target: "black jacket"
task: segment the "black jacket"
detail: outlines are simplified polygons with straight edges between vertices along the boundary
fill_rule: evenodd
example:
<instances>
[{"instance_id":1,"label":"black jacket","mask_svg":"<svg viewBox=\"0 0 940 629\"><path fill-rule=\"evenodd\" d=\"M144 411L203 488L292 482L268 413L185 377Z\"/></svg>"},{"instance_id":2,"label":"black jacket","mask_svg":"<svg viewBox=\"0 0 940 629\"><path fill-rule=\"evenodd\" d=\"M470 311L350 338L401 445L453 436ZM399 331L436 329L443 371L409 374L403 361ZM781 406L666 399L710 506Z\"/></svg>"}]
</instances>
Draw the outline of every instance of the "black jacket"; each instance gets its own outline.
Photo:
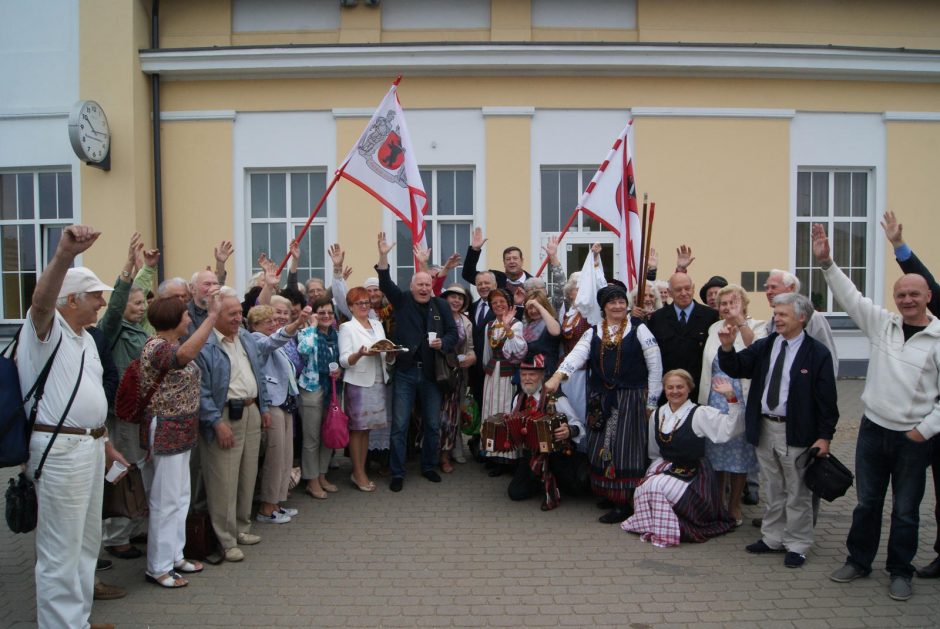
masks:
<instances>
[{"instance_id":1,"label":"black jacket","mask_svg":"<svg viewBox=\"0 0 940 629\"><path fill-rule=\"evenodd\" d=\"M458 332L448 304L443 298L432 297L426 306L418 304L410 292L402 291L392 280L388 269L380 269L376 268L379 279L380 289L392 306L395 323L392 334L392 341L409 349L408 352L399 353L396 360L396 369L402 370L412 368L416 362L421 362L424 375L434 382L434 366L435 351L428 344L428 331L436 331L442 342L441 352L446 353L454 351L458 341Z\"/></svg>"},{"instance_id":2,"label":"black jacket","mask_svg":"<svg viewBox=\"0 0 940 629\"><path fill-rule=\"evenodd\" d=\"M709 327L719 319L718 311L695 301L694 306L686 325L681 325L675 310L672 304L665 306L653 313L646 325L657 340L661 353L664 373L674 369L684 369L691 374L696 385L700 379L704 346L708 336ZM695 400L694 395L689 396Z\"/></svg>"},{"instance_id":3,"label":"black jacket","mask_svg":"<svg viewBox=\"0 0 940 629\"><path fill-rule=\"evenodd\" d=\"M928 304L928 308L933 315L940 317L940 285L924 264L920 260L912 251L910 258L905 261L896 260L904 273L912 273L924 277L932 293L931 301Z\"/></svg>"},{"instance_id":4,"label":"black jacket","mask_svg":"<svg viewBox=\"0 0 940 629\"><path fill-rule=\"evenodd\" d=\"M462 271L462 278L474 286L476 277L478 272L477 267L481 253L481 250L476 250L469 246L465 256ZM501 288L505 288L507 283L507 277L506 272L492 269L489 272L493 273L496 279L497 287ZM533 276L524 270L523 275L526 280Z\"/></svg>"},{"instance_id":5,"label":"black jacket","mask_svg":"<svg viewBox=\"0 0 940 629\"><path fill-rule=\"evenodd\" d=\"M837 394L831 354L826 346L806 334L791 366L787 401L786 432L787 445L797 447L807 447L820 438L832 440L838 419ZM718 350L719 366L728 375L735 378L751 378L751 385L746 407L746 440L754 446L758 446L762 416L761 400L770 368L770 359L775 338L779 335L775 332L767 337L756 341L742 352Z\"/></svg>"}]
</instances>

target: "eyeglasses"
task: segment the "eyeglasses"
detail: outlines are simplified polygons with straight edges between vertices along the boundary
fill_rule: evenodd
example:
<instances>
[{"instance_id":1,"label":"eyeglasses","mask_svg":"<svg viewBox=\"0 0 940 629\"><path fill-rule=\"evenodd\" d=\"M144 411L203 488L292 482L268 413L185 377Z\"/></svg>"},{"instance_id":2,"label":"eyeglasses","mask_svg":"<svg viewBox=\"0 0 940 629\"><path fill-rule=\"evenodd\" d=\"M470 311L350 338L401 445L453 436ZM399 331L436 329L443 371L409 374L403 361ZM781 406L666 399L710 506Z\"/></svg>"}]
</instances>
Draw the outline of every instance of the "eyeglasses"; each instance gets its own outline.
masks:
<instances>
[{"instance_id":1,"label":"eyeglasses","mask_svg":"<svg viewBox=\"0 0 940 629\"><path fill-rule=\"evenodd\" d=\"M330 317L334 316L334 312L332 311L318 311L316 314L319 316Z\"/></svg>"},{"instance_id":2,"label":"eyeglasses","mask_svg":"<svg viewBox=\"0 0 940 629\"><path fill-rule=\"evenodd\" d=\"M353 302L354 307L355 306L371 306L371 302L368 300L361 300L363 301L359 301Z\"/></svg>"}]
</instances>

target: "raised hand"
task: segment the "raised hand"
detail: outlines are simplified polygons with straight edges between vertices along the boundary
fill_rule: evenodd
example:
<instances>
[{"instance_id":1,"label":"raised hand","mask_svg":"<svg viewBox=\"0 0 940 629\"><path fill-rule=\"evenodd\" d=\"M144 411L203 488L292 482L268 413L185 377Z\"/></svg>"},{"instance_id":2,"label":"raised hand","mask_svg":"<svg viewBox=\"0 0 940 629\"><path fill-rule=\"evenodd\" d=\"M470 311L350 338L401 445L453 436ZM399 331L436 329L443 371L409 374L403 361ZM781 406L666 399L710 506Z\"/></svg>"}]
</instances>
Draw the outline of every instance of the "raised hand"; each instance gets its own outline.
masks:
<instances>
[{"instance_id":1,"label":"raised hand","mask_svg":"<svg viewBox=\"0 0 940 629\"><path fill-rule=\"evenodd\" d=\"M648 260L648 268L652 270L653 269L658 269L658 254L655 248L650 247L650 250Z\"/></svg>"},{"instance_id":2,"label":"raised hand","mask_svg":"<svg viewBox=\"0 0 940 629\"><path fill-rule=\"evenodd\" d=\"M470 245L473 250L479 251L488 239L484 238L482 228L478 227L475 227L471 235L471 241Z\"/></svg>"},{"instance_id":3,"label":"raised hand","mask_svg":"<svg viewBox=\"0 0 940 629\"><path fill-rule=\"evenodd\" d=\"M595 260L599 259L600 254L602 251L602 247L601 243L593 243L591 246L591 252L594 254Z\"/></svg>"},{"instance_id":4,"label":"raised hand","mask_svg":"<svg viewBox=\"0 0 940 629\"><path fill-rule=\"evenodd\" d=\"M445 273L459 266L461 261L461 255L455 252L450 255L445 262L443 266Z\"/></svg>"},{"instance_id":5,"label":"raised hand","mask_svg":"<svg viewBox=\"0 0 940 629\"><path fill-rule=\"evenodd\" d=\"M832 262L830 245L824 228L821 224L815 223L812 226L812 245L814 256L819 264L827 268Z\"/></svg>"},{"instance_id":6,"label":"raised hand","mask_svg":"<svg viewBox=\"0 0 940 629\"><path fill-rule=\"evenodd\" d=\"M684 244L676 249L677 257L677 270L680 271L685 272L695 259L692 254L692 248Z\"/></svg>"},{"instance_id":7,"label":"raised hand","mask_svg":"<svg viewBox=\"0 0 940 629\"><path fill-rule=\"evenodd\" d=\"M542 248L545 253L550 260L554 263L557 259L557 255L559 239L556 235L550 235L547 242Z\"/></svg>"},{"instance_id":8,"label":"raised hand","mask_svg":"<svg viewBox=\"0 0 940 629\"><path fill-rule=\"evenodd\" d=\"M300 244L296 240L292 240L289 246L289 253L291 257L295 260L299 261L300 257Z\"/></svg>"},{"instance_id":9,"label":"raised hand","mask_svg":"<svg viewBox=\"0 0 940 629\"><path fill-rule=\"evenodd\" d=\"M334 268L341 268L344 262L345 257L345 253L338 243L333 243L328 249L328 253L332 261Z\"/></svg>"},{"instance_id":10,"label":"raised hand","mask_svg":"<svg viewBox=\"0 0 940 629\"><path fill-rule=\"evenodd\" d=\"M73 258L87 250L92 246L101 234L92 227L81 225L70 225L64 229L56 250Z\"/></svg>"},{"instance_id":11,"label":"raised hand","mask_svg":"<svg viewBox=\"0 0 940 629\"><path fill-rule=\"evenodd\" d=\"M893 247L897 248L904 244L902 233L903 225L897 221L895 214L891 211L886 211L883 216L881 223L887 238Z\"/></svg>"},{"instance_id":12,"label":"raised hand","mask_svg":"<svg viewBox=\"0 0 940 629\"><path fill-rule=\"evenodd\" d=\"M214 248L214 256L216 261L220 264L224 265L227 260L232 254L234 250L233 244L227 240L223 240L218 246Z\"/></svg>"},{"instance_id":13,"label":"raised hand","mask_svg":"<svg viewBox=\"0 0 940 629\"><path fill-rule=\"evenodd\" d=\"M140 233L134 232L131 237L128 252L128 262L135 266L138 257L144 247Z\"/></svg>"},{"instance_id":14,"label":"raised hand","mask_svg":"<svg viewBox=\"0 0 940 629\"><path fill-rule=\"evenodd\" d=\"M386 233L384 232L379 232L377 240L377 245L380 256L387 256L389 252L393 249L396 243L388 244L386 237Z\"/></svg>"},{"instance_id":15,"label":"raised hand","mask_svg":"<svg viewBox=\"0 0 940 629\"><path fill-rule=\"evenodd\" d=\"M144 250L142 253L144 262L146 266L152 267L156 267L159 260L161 254L159 249L152 249L148 250Z\"/></svg>"},{"instance_id":16,"label":"raised hand","mask_svg":"<svg viewBox=\"0 0 940 629\"><path fill-rule=\"evenodd\" d=\"M731 398L735 397L734 392L734 388L731 384L731 380L728 379L721 376L715 376L712 380L712 390L723 395L727 398Z\"/></svg>"},{"instance_id":17,"label":"raised hand","mask_svg":"<svg viewBox=\"0 0 940 629\"><path fill-rule=\"evenodd\" d=\"M208 313L217 315L221 314L222 306L222 297L218 288L211 289L207 297L207 305L206 309Z\"/></svg>"},{"instance_id":18,"label":"raised hand","mask_svg":"<svg viewBox=\"0 0 940 629\"><path fill-rule=\"evenodd\" d=\"M421 269L426 269L431 255L431 248L424 248L419 244L415 244L413 247L413 253Z\"/></svg>"},{"instance_id":19,"label":"raised hand","mask_svg":"<svg viewBox=\"0 0 940 629\"><path fill-rule=\"evenodd\" d=\"M343 273L343 279L348 281L349 275L350 277L353 271L353 269L352 268L348 266L344 268Z\"/></svg>"},{"instance_id":20,"label":"raised hand","mask_svg":"<svg viewBox=\"0 0 940 629\"><path fill-rule=\"evenodd\" d=\"M719 328L718 333L718 337L723 350L728 351L732 349L737 335L737 329L734 325L726 324Z\"/></svg>"}]
</instances>

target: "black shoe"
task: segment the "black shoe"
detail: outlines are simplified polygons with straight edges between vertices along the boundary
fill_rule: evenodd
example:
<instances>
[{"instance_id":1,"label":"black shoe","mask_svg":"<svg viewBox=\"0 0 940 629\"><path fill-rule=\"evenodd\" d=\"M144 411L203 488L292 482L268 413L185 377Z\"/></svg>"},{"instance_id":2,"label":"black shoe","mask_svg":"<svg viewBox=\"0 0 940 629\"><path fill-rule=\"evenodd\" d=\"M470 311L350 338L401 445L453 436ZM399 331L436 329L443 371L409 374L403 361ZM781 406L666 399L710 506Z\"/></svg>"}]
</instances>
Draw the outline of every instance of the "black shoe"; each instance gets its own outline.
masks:
<instances>
[{"instance_id":1,"label":"black shoe","mask_svg":"<svg viewBox=\"0 0 940 629\"><path fill-rule=\"evenodd\" d=\"M762 539L745 547L745 550L750 553L756 554L773 553L783 553L788 552L783 548L776 549L769 547Z\"/></svg>"},{"instance_id":2,"label":"black shoe","mask_svg":"<svg viewBox=\"0 0 940 629\"><path fill-rule=\"evenodd\" d=\"M393 477L390 483L389 489L394 492L400 492L403 488L403 484L404 480L400 477Z\"/></svg>"},{"instance_id":3,"label":"black shoe","mask_svg":"<svg viewBox=\"0 0 940 629\"><path fill-rule=\"evenodd\" d=\"M753 518L751 522L752 526L757 528L761 528L762 524L762 518Z\"/></svg>"},{"instance_id":4,"label":"black shoe","mask_svg":"<svg viewBox=\"0 0 940 629\"><path fill-rule=\"evenodd\" d=\"M428 470L423 472L422 471L422 476L432 483L440 483L442 479L440 475L436 471L432 470Z\"/></svg>"},{"instance_id":5,"label":"black shoe","mask_svg":"<svg viewBox=\"0 0 940 629\"><path fill-rule=\"evenodd\" d=\"M788 568L798 568L802 566L805 562L805 556L801 554L794 552L787 551L784 560L784 565Z\"/></svg>"},{"instance_id":6,"label":"black shoe","mask_svg":"<svg viewBox=\"0 0 940 629\"><path fill-rule=\"evenodd\" d=\"M917 577L924 579L931 579L940 578L940 554L939 556L926 566L916 571Z\"/></svg>"},{"instance_id":7,"label":"black shoe","mask_svg":"<svg viewBox=\"0 0 940 629\"><path fill-rule=\"evenodd\" d=\"M120 559L135 559L140 557L144 554L139 549L133 546L124 550L119 550L114 546L105 546L105 550L111 555Z\"/></svg>"},{"instance_id":8,"label":"black shoe","mask_svg":"<svg viewBox=\"0 0 940 629\"><path fill-rule=\"evenodd\" d=\"M501 476L504 472L503 466L497 465L488 472L489 477L493 478Z\"/></svg>"},{"instance_id":9,"label":"black shoe","mask_svg":"<svg viewBox=\"0 0 940 629\"><path fill-rule=\"evenodd\" d=\"M604 499L596 503L597 508L605 510L609 510L615 507L614 503L608 499Z\"/></svg>"},{"instance_id":10,"label":"black shoe","mask_svg":"<svg viewBox=\"0 0 940 629\"><path fill-rule=\"evenodd\" d=\"M751 491L745 491L742 498L742 503L746 505L753 506L759 504L759 497L757 492Z\"/></svg>"},{"instance_id":11,"label":"black shoe","mask_svg":"<svg viewBox=\"0 0 940 629\"><path fill-rule=\"evenodd\" d=\"M111 560L102 559L98 559L96 566L96 572L108 570L112 568L113 564Z\"/></svg>"},{"instance_id":12,"label":"black shoe","mask_svg":"<svg viewBox=\"0 0 940 629\"><path fill-rule=\"evenodd\" d=\"M598 522L608 524L620 523L627 519L630 515L628 510L620 508L614 508L598 518Z\"/></svg>"}]
</instances>

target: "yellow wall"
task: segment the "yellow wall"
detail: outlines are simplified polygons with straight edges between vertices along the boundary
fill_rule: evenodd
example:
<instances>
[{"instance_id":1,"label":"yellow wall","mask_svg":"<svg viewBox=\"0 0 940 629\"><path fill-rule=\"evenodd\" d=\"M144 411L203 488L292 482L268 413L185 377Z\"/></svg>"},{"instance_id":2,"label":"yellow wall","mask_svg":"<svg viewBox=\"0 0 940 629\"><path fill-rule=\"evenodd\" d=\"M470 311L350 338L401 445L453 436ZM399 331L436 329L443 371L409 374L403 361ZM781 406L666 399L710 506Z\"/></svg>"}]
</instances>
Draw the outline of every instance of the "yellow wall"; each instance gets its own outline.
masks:
<instances>
[{"instance_id":1,"label":"yellow wall","mask_svg":"<svg viewBox=\"0 0 940 629\"><path fill-rule=\"evenodd\" d=\"M526 116L488 116L485 121L486 146L485 150L486 190L486 225L485 236L489 238L486 249L487 258L477 268L502 268L501 251L511 245L518 246L523 252L527 267L535 264L533 252L529 250L529 240L532 204L528 182L530 175L531 118Z\"/></svg>"},{"instance_id":2,"label":"yellow wall","mask_svg":"<svg viewBox=\"0 0 940 629\"><path fill-rule=\"evenodd\" d=\"M160 48L224 46L232 45L232 25L231 0L200 0L196 2L189 0L161 0L159 7Z\"/></svg>"}]
</instances>

